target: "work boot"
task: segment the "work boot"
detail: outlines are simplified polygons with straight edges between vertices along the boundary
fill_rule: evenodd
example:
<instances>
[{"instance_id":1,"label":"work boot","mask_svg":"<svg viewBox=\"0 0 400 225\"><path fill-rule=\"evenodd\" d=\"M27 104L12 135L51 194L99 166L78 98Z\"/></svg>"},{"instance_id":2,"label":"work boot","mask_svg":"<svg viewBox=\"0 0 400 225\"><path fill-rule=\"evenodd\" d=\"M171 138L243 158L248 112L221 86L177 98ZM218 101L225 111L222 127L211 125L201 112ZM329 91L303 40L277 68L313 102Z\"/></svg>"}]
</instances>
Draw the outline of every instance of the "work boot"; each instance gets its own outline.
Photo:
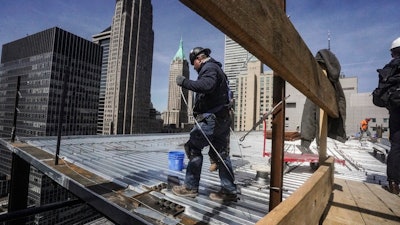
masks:
<instances>
[{"instance_id":1,"label":"work boot","mask_svg":"<svg viewBox=\"0 0 400 225\"><path fill-rule=\"evenodd\" d=\"M218 192L214 192L210 193L209 198L214 201L219 202L221 203L234 201L235 203L238 199L237 194L228 193L224 193L220 191Z\"/></svg>"},{"instance_id":2,"label":"work boot","mask_svg":"<svg viewBox=\"0 0 400 225\"><path fill-rule=\"evenodd\" d=\"M190 189L185 186L186 185L183 185L179 186L174 186L172 189L172 191L175 195L183 197L190 197L195 198L198 194L198 190L196 189Z\"/></svg>"},{"instance_id":3,"label":"work boot","mask_svg":"<svg viewBox=\"0 0 400 225\"><path fill-rule=\"evenodd\" d=\"M211 163L210 168L209 166L209 171L212 172L217 171L218 170L218 166L217 163Z\"/></svg>"},{"instance_id":4,"label":"work boot","mask_svg":"<svg viewBox=\"0 0 400 225\"><path fill-rule=\"evenodd\" d=\"M399 183L398 183L394 181L389 181L388 187L388 191L394 194L399 195L400 192Z\"/></svg>"}]
</instances>

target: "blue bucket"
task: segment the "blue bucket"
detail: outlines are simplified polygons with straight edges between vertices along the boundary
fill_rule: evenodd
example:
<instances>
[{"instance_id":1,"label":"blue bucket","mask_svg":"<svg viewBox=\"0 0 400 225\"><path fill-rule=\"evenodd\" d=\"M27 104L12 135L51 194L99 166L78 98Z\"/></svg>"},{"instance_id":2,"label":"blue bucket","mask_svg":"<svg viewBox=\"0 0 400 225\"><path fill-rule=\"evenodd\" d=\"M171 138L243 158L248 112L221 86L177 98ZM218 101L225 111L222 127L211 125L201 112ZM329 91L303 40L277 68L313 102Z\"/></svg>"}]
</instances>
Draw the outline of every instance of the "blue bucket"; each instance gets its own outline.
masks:
<instances>
[{"instance_id":1,"label":"blue bucket","mask_svg":"<svg viewBox=\"0 0 400 225\"><path fill-rule=\"evenodd\" d=\"M169 168L170 170L181 171L183 168L184 152L176 151L170 151L168 154L169 164Z\"/></svg>"}]
</instances>

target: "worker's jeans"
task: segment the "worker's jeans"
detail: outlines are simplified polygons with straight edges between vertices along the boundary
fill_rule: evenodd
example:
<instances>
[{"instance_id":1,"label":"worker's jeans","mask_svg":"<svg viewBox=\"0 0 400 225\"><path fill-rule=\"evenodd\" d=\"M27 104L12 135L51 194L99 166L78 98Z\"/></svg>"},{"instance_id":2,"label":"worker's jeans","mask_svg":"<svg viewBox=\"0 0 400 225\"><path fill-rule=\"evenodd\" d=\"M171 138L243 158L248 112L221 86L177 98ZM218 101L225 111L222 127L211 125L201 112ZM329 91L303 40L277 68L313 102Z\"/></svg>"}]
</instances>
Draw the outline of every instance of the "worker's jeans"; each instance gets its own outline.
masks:
<instances>
[{"instance_id":1,"label":"worker's jeans","mask_svg":"<svg viewBox=\"0 0 400 225\"><path fill-rule=\"evenodd\" d=\"M387 176L389 181L394 181L398 183L400 183L400 108L396 108L398 109L392 109L389 111L390 115L389 120L390 138L391 144L391 148L387 157Z\"/></svg>"},{"instance_id":2,"label":"worker's jeans","mask_svg":"<svg viewBox=\"0 0 400 225\"><path fill-rule=\"evenodd\" d=\"M202 167L203 159L202 149L205 147L210 145L209 141L211 142L210 151L214 151L213 147L217 150L223 161L219 160L218 162L219 176L221 181L222 191L226 193L236 193L236 186L234 183L234 176L232 166L229 155L229 147L230 131L231 119L229 116L218 118L213 114L207 114L193 128L190 133L190 138L187 144L190 149L191 155L186 170L185 185L191 189L198 189L199 185ZM208 140L203 136L207 136Z\"/></svg>"}]
</instances>

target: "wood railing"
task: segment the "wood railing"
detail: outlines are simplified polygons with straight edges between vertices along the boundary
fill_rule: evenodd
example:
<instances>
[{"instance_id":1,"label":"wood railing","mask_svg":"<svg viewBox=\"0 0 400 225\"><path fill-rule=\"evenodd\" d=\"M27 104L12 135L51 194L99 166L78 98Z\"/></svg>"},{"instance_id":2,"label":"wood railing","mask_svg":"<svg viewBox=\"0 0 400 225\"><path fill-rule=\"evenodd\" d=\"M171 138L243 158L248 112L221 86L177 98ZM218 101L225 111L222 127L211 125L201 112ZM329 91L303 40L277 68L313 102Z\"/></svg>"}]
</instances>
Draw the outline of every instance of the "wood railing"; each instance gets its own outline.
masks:
<instances>
[{"instance_id":1,"label":"wood railing","mask_svg":"<svg viewBox=\"0 0 400 225\"><path fill-rule=\"evenodd\" d=\"M334 178L334 161L333 157L329 157L302 186L255 224L259 225L264 224L273 225L302 224L307 225L318 224L329 200L333 188Z\"/></svg>"}]
</instances>

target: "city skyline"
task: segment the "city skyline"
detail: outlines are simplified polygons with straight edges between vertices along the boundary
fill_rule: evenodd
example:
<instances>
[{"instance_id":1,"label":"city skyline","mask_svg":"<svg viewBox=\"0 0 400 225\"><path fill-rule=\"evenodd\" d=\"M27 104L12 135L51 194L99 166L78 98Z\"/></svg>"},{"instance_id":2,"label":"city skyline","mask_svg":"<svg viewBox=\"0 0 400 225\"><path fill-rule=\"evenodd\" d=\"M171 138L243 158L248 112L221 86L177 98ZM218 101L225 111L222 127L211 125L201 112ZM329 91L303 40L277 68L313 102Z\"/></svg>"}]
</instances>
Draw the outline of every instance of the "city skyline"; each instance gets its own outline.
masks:
<instances>
[{"instance_id":1,"label":"city skyline","mask_svg":"<svg viewBox=\"0 0 400 225\"><path fill-rule=\"evenodd\" d=\"M337 56L342 66L342 73L348 76L359 76L359 92L371 92L377 84L377 74L376 69L383 67L390 59L389 47L391 43L400 33L396 33L400 27L400 23L393 19L389 18L389 15L395 15L400 2L385 0L377 2L367 2L359 0L348 2L341 2L309 0L300 2L292 0L287 0L287 14L309 48L313 55L320 49L328 47L328 34L330 34L330 48ZM153 0L153 29L155 34L151 93L151 99L155 109L161 112L167 110L167 101L169 66L175 54L177 45L182 37L184 50L186 57L191 48L198 46L209 47L212 51L211 56L224 63L224 34L194 12L178 1L168 0ZM17 0L13 1L7 0L3 4L0 10L0 46L5 44L52 27L57 26L67 31L91 41L93 35L97 34L111 25L115 4L115 0L98 0L94 5L92 1L87 0L66 2L45 0L38 2ZM196 79L197 75L190 65L190 79Z\"/></svg>"}]
</instances>

